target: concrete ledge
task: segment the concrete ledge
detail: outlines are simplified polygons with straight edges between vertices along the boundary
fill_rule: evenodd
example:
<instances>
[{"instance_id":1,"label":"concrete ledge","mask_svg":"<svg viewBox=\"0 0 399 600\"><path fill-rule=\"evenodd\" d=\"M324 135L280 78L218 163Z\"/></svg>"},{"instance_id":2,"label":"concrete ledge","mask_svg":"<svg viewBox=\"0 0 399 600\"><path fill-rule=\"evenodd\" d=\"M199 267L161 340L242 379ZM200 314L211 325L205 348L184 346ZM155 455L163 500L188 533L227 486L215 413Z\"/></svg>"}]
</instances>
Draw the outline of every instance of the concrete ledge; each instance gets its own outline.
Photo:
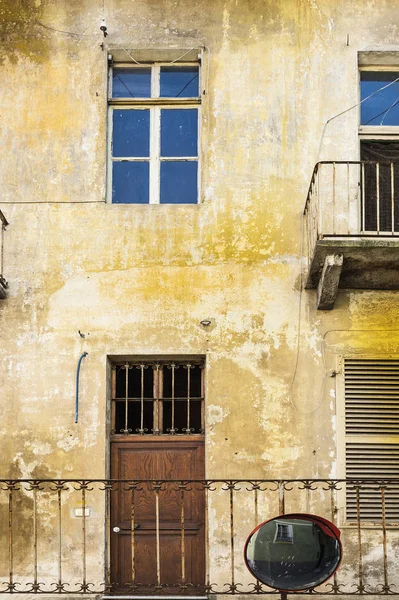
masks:
<instances>
[{"instance_id":1,"label":"concrete ledge","mask_svg":"<svg viewBox=\"0 0 399 600\"><path fill-rule=\"evenodd\" d=\"M309 265L309 270L305 287L308 289L317 288L321 277L327 256L332 255L342 255L344 259L338 288L345 289L366 289L399 290L399 238L392 238L326 237L317 241Z\"/></svg>"}]
</instances>

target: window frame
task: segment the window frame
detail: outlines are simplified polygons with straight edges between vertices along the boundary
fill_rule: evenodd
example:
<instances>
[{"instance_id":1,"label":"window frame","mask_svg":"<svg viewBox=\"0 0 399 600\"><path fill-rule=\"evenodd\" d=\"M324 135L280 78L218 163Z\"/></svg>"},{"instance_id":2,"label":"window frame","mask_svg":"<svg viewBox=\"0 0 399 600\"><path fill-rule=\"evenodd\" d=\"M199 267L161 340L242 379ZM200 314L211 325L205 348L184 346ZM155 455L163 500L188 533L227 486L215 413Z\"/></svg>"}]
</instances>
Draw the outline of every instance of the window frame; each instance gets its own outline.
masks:
<instances>
[{"instance_id":1,"label":"window frame","mask_svg":"<svg viewBox=\"0 0 399 600\"><path fill-rule=\"evenodd\" d=\"M123 61L113 62L112 57L108 59L107 102L107 173L106 200L108 204L125 206L130 205L139 206L160 205L161 191L161 162L195 162L197 166L197 178L196 203L161 203L164 205L185 206L201 204L201 165L202 149L201 145L202 117L202 63L200 54L197 60L180 61L176 62L163 60L142 62L138 64L131 61ZM181 109L186 110L195 108L198 114L197 127L197 155L186 157L161 157L161 109ZM120 157L114 158L112 154L113 136L113 113L115 109L122 110L149 110L149 144L150 148L148 157ZM149 162L149 203L114 203L112 197L113 162ZM198 97L181 98L160 97L160 79L161 67L198 67ZM151 98L112 98L112 84L114 69L139 68L151 69Z\"/></svg>"},{"instance_id":2,"label":"window frame","mask_svg":"<svg viewBox=\"0 0 399 600\"><path fill-rule=\"evenodd\" d=\"M294 539L293 526L291 523L281 522L277 520L275 521L276 528L273 542L277 543L294 544ZM281 533L284 531L288 532L286 536Z\"/></svg>"},{"instance_id":3,"label":"window frame","mask_svg":"<svg viewBox=\"0 0 399 600\"><path fill-rule=\"evenodd\" d=\"M399 140L399 125L361 125L361 73L366 71L369 72L388 72L399 71L399 52L397 65L391 64L372 64L368 65L362 64L358 64L358 101L359 105L358 118L359 157L360 155L360 142L363 140Z\"/></svg>"},{"instance_id":4,"label":"window frame","mask_svg":"<svg viewBox=\"0 0 399 600\"><path fill-rule=\"evenodd\" d=\"M110 405L109 422L111 439L116 440L124 438L133 439L143 436L148 439L161 435L164 440L171 437L179 439L189 436L195 436L204 438L206 429L206 357L202 355L156 355L154 356L109 356L110 374ZM187 372L187 385L192 375L191 368L200 369L200 397L191 395L192 385L187 387L187 396L178 397L177 392L178 383L175 379L175 375L172 376L170 397L165 396L165 388L164 369L169 369L173 366L182 373ZM132 391L126 378L126 385L123 396L117 396L117 369L141 369L141 386L140 397L132 397L129 392ZM129 429L131 422L129 416L129 406L133 402L140 407L140 429ZM144 403L152 403L153 426L150 430L143 429L144 417ZM149 398L145 396L143 373L148 369L153 369L152 394ZM200 403L200 419L201 425L197 431L193 428L196 418L192 416L193 402ZM123 410L125 423L123 429L117 429L117 403L124 406ZM185 428L178 428L178 414L180 406L187 407ZM165 427L165 421L164 402L171 403L171 417L170 427Z\"/></svg>"},{"instance_id":5,"label":"window frame","mask_svg":"<svg viewBox=\"0 0 399 600\"><path fill-rule=\"evenodd\" d=\"M362 72L399 72L399 53L387 52L389 53L370 51L372 52L359 53L358 58L358 161L362 161L362 142L397 142L399 145L399 125L361 125L361 76ZM376 235L393 233L395 220L392 212L391 226L387 229L380 229L382 219L379 213L381 206L380 200L376 209L376 219L377 229L371 229L366 226L367 196L363 197L360 198L357 216L360 230L368 233L372 232ZM363 189L365 167L363 166L359 175L361 186Z\"/></svg>"}]
</instances>

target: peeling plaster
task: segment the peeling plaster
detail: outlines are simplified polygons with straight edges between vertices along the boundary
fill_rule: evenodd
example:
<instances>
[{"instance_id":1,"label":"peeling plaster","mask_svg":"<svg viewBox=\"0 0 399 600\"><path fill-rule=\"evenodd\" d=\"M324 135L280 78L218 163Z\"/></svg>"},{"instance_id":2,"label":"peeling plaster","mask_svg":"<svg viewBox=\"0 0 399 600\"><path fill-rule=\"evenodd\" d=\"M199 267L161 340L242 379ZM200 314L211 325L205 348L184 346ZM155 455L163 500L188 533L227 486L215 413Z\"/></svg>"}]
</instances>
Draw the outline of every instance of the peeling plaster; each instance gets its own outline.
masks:
<instances>
[{"instance_id":1,"label":"peeling plaster","mask_svg":"<svg viewBox=\"0 0 399 600\"><path fill-rule=\"evenodd\" d=\"M108 42L121 47L156 48L206 45L210 71L204 74L201 180L203 202L197 206L112 206L104 204L106 161L106 68L99 23L103 13L98 2L31 0L31 13L13 0L3 0L0 10L3 44L0 54L4 84L1 89L3 145L0 206L10 222L5 236L4 272L10 283L8 300L1 302L0 395L4 399L2 437L3 474L20 477L45 476L103 477L107 470L107 355L206 355L206 466L208 477L338 477L336 404L342 401L337 391L322 384L337 355L399 352L397 292L339 291L335 311L318 314L313 292L303 290L299 315L299 275L306 262L300 255L303 208L325 121L357 101L357 52L367 48L398 47L397 2L386 2L219 0L190 3L179 1L115 0L107 6ZM358 116L354 111L328 127L319 159L352 159L358 148ZM210 509L211 531L216 540L211 563L228 570L229 546L219 529L228 525L223 501L218 496ZM77 361L83 350L90 352L81 374L79 424L74 424L75 378ZM88 38L65 36L44 29L34 20L92 36ZM71 519L65 539L65 555L72 554L78 519ZM90 539L95 541L102 506L92 508L98 522L88 520ZM216 324L207 332L198 325L205 314ZM290 397L290 383L298 357L298 370ZM366 566L381 559L369 551ZM73 516L74 497L64 499ZM77 331L91 332L83 342ZM25 493L26 513L32 499ZM345 46L350 24L351 46ZM276 508L265 502L265 514ZM28 200L39 204L16 204Z\"/></svg>"}]
</instances>

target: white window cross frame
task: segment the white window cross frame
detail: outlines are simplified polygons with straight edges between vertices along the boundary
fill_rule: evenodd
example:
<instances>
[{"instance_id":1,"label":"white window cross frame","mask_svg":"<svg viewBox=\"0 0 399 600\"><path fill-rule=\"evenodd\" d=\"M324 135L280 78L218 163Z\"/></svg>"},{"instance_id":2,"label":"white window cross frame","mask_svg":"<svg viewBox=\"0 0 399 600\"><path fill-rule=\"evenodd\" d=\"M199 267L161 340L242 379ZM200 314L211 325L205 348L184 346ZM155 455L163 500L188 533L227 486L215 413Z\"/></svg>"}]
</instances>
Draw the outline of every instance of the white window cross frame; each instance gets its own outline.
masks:
<instances>
[{"instance_id":1,"label":"white window cross frame","mask_svg":"<svg viewBox=\"0 0 399 600\"><path fill-rule=\"evenodd\" d=\"M117 63L109 68L108 121L108 162L107 193L108 201L112 204L112 175L114 162L149 162L149 204L160 204L160 175L162 162L197 162L197 204L200 199L200 166L201 96L201 65L199 61L179 63L162 62L149 64L145 63L138 65L134 63ZM145 157L113 157L113 113L114 109L123 110L149 110L150 127L149 156ZM194 108L197 110L197 152L196 156L161 157L161 109L181 109L185 110ZM178 98L160 96L160 83L161 67L197 67L199 75L198 88L198 97ZM136 97L132 98L112 98L112 85L114 69L139 68L151 69L151 97L147 98Z\"/></svg>"}]
</instances>

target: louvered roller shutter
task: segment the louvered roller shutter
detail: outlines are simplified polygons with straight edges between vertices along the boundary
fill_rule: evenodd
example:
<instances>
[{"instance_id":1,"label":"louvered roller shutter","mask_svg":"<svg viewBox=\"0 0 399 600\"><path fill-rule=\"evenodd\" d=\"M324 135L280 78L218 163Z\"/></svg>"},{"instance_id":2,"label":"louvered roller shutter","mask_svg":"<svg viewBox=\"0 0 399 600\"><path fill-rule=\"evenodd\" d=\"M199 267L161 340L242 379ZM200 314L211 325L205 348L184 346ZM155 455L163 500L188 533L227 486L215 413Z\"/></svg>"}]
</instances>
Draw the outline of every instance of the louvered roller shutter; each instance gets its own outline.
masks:
<instances>
[{"instance_id":1,"label":"louvered roller shutter","mask_svg":"<svg viewBox=\"0 0 399 600\"><path fill-rule=\"evenodd\" d=\"M372 483L363 483L358 486L359 494L357 499L355 486L347 485L346 494L346 512L348 520L357 519L357 501L359 499L360 519L370 521L378 521L382 519L382 497L381 486L385 486L385 512L387 521L399 521L399 359L367 359L357 358L344 360L346 457L346 477L359 479L374 478L379 481Z\"/></svg>"}]
</instances>

